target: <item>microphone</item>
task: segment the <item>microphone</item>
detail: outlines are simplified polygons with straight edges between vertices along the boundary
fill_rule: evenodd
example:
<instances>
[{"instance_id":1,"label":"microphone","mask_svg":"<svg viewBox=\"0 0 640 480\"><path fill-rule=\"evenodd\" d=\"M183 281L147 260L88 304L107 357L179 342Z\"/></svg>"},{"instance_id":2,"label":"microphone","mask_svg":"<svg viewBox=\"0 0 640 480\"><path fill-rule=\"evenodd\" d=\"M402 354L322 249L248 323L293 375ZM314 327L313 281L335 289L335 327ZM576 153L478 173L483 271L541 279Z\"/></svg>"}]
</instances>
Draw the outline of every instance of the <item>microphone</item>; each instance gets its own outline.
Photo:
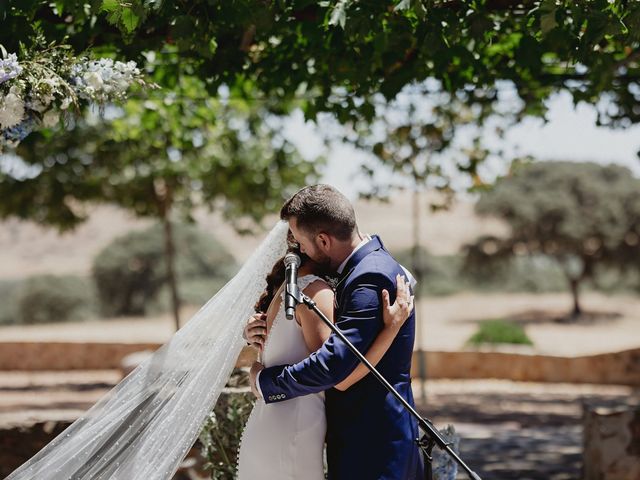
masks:
<instances>
[{"instance_id":1,"label":"microphone","mask_svg":"<svg viewBox=\"0 0 640 480\"><path fill-rule=\"evenodd\" d=\"M300 257L294 253L289 253L284 257L285 271L285 312L287 320L292 320L294 317L295 311L298 301L298 287L297 285L298 271L301 261Z\"/></svg>"}]
</instances>

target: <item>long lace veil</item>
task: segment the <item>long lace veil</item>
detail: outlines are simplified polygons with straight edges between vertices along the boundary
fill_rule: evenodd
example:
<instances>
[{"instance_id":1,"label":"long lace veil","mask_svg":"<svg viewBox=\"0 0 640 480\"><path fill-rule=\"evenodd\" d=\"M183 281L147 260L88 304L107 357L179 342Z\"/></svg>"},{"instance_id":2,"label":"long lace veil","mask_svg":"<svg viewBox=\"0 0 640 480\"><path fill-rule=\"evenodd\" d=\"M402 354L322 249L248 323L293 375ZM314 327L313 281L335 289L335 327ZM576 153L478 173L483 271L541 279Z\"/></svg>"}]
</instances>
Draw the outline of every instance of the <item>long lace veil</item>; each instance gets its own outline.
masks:
<instances>
[{"instance_id":1,"label":"long lace veil","mask_svg":"<svg viewBox=\"0 0 640 480\"><path fill-rule=\"evenodd\" d=\"M170 479L197 438L208 414L215 404L233 368L244 343L241 334L247 320L253 312L253 306L266 286L266 277L273 265L286 251L287 222L279 221L237 274L216 294L166 343L111 390L84 414L34 456L11 474L5 480L90 479L151 480Z\"/></svg>"}]
</instances>

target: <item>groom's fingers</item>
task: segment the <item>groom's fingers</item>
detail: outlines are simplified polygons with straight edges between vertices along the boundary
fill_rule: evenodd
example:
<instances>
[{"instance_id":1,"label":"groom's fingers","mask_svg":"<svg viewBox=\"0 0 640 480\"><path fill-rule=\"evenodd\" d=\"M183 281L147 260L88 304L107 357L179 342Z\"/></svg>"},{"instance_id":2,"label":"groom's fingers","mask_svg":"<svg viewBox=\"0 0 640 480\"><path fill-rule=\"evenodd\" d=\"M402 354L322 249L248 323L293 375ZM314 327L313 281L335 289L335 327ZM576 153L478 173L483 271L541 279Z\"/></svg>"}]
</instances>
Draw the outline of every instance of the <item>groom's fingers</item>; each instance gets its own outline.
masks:
<instances>
[{"instance_id":1,"label":"groom's fingers","mask_svg":"<svg viewBox=\"0 0 640 480\"><path fill-rule=\"evenodd\" d=\"M382 290L383 304L384 308L390 308L389 296L389 292L385 289Z\"/></svg>"},{"instance_id":2,"label":"groom's fingers","mask_svg":"<svg viewBox=\"0 0 640 480\"><path fill-rule=\"evenodd\" d=\"M408 294L407 285L404 277L399 274L397 276L397 288L396 303L405 303L408 299Z\"/></svg>"},{"instance_id":3,"label":"groom's fingers","mask_svg":"<svg viewBox=\"0 0 640 480\"><path fill-rule=\"evenodd\" d=\"M401 297L402 291L401 280L399 275L397 273L396 278L396 302L394 303L398 303L398 301Z\"/></svg>"}]
</instances>

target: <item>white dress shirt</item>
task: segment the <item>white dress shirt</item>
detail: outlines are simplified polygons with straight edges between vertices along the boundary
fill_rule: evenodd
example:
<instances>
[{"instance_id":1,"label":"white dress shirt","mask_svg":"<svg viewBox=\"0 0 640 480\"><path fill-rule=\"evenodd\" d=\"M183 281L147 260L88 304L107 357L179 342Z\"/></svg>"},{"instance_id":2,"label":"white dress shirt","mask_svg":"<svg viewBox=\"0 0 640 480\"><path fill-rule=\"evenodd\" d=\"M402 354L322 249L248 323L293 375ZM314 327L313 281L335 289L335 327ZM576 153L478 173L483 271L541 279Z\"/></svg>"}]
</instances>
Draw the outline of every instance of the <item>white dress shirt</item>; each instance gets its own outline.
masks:
<instances>
[{"instance_id":1,"label":"white dress shirt","mask_svg":"<svg viewBox=\"0 0 640 480\"><path fill-rule=\"evenodd\" d=\"M369 235L364 235L363 239L362 240L354 249L351 253L340 265L337 270L337 274L342 274L343 271L346 266L346 265L353 255L369 241L371 240L371 236Z\"/></svg>"}]
</instances>

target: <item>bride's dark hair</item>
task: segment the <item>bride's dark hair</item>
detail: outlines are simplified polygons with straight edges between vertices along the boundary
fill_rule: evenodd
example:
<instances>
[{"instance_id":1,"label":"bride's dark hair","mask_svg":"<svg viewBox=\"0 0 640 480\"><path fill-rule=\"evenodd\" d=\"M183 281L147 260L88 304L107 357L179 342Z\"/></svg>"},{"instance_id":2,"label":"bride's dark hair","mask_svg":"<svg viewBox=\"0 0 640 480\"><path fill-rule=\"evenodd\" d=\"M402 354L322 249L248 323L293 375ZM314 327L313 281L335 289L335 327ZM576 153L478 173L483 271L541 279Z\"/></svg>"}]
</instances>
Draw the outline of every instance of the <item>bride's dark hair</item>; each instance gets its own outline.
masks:
<instances>
[{"instance_id":1,"label":"bride's dark hair","mask_svg":"<svg viewBox=\"0 0 640 480\"><path fill-rule=\"evenodd\" d=\"M254 310L258 313L265 313L267 310L276 292L285 280L285 276L284 255L275 263L271 271L267 276L267 286L254 307ZM289 229L287 236L287 253L295 253L300 256L302 266L308 258L306 255L301 253L299 244L296 241L291 231Z\"/></svg>"}]
</instances>

